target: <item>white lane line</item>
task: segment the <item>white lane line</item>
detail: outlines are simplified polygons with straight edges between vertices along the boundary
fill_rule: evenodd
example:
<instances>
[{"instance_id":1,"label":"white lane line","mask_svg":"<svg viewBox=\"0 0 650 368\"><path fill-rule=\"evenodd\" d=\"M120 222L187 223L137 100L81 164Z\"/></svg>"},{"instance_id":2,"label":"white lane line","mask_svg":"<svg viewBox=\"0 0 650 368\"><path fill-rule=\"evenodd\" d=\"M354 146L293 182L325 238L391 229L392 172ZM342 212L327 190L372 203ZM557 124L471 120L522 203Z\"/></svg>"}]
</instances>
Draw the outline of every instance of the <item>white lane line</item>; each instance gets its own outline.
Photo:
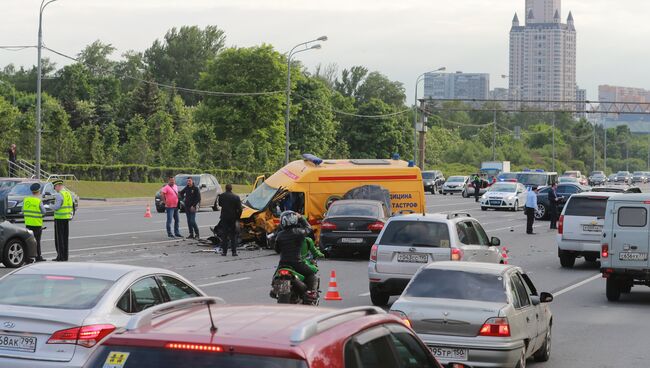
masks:
<instances>
[{"instance_id":1,"label":"white lane line","mask_svg":"<svg viewBox=\"0 0 650 368\"><path fill-rule=\"evenodd\" d=\"M75 252L90 251L107 249L120 248L147 245L161 244L170 243L181 241L179 237L178 240L166 240L150 242L138 243L134 243L114 245L102 246L88 248L74 249L73 248L69 249L69 252ZM55 254L58 252L45 252L42 254Z\"/></svg>"},{"instance_id":2,"label":"white lane line","mask_svg":"<svg viewBox=\"0 0 650 368\"><path fill-rule=\"evenodd\" d=\"M455 203L444 204L432 205L427 205L427 208L438 207L444 207L457 206L464 203L460 202L457 202Z\"/></svg>"},{"instance_id":3,"label":"white lane line","mask_svg":"<svg viewBox=\"0 0 650 368\"><path fill-rule=\"evenodd\" d=\"M602 277L601 274L596 274L591 277L587 279L570 286L567 287L561 290L554 293L553 292L554 297L560 296L586 284L591 282Z\"/></svg>"},{"instance_id":4,"label":"white lane line","mask_svg":"<svg viewBox=\"0 0 650 368\"><path fill-rule=\"evenodd\" d=\"M366 292L366 293L359 294L359 297L365 297L370 295L370 292Z\"/></svg>"},{"instance_id":5,"label":"white lane line","mask_svg":"<svg viewBox=\"0 0 650 368\"><path fill-rule=\"evenodd\" d=\"M104 218L102 219L97 219L83 220L79 220L73 219L72 222L73 224L76 223L93 222L108 221L108 219Z\"/></svg>"},{"instance_id":6,"label":"white lane line","mask_svg":"<svg viewBox=\"0 0 650 368\"><path fill-rule=\"evenodd\" d=\"M243 278L242 278L227 280L215 282L204 284L196 285L199 287L205 287L219 285L230 283L247 280L252 279L249 277L245 277Z\"/></svg>"},{"instance_id":7,"label":"white lane line","mask_svg":"<svg viewBox=\"0 0 650 368\"><path fill-rule=\"evenodd\" d=\"M152 230L145 230L129 232L115 233L105 234L91 235L81 236L69 237L69 240L76 239L96 238L101 237L109 237L121 235L129 235L134 234L149 233L160 232L165 233L165 229L163 227L162 229ZM44 239L41 241L54 241L54 237L49 239ZM211 226L207 225L205 226L199 226L199 228L208 228ZM180 227L181 230L187 230L187 227Z\"/></svg>"}]
</instances>

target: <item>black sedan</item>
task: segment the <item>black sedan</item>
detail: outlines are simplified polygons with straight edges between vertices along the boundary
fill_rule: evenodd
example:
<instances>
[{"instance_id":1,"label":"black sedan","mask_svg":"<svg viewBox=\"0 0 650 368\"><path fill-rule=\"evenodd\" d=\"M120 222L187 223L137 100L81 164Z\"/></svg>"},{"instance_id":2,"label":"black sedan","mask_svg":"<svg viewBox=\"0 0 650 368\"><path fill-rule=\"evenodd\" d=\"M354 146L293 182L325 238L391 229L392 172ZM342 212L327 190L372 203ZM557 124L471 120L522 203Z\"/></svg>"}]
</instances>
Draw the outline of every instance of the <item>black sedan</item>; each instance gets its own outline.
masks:
<instances>
[{"instance_id":1,"label":"black sedan","mask_svg":"<svg viewBox=\"0 0 650 368\"><path fill-rule=\"evenodd\" d=\"M570 197L574 194L580 193L591 190L591 187L570 183L564 183L557 186L557 193L558 197L561 197L558 204L558 214L559 214ZM548 219L550 203L548 197L549 192L551 191L551 187L543 187L539 192L537 196L538 208L534 217L538 220Z\"/></svg>"},{"instance_id":2,"label":"black sedan","mask_svg":"<svg viewBox=\"0 0 650 368\"><path fill-rule=\"evenodd\" d=\"M32 232L22 227L6 221L0 223L0 261L8 268L17 268L32 261L36 256L36 241Z\"/></svg>"},{"instance_id":3,"label":"black sedan","mask_svg":"<svg viewBox=\"0 0 650 368\"><path fill-rule=\"evenodd\" d=\"M358 252L368 253L377 238L389 216L389 211L382 202L369 200L338 200L331 205L321 224L320 239L320 248L327 255L333 257L344 252L350 254Z\"/></svg>"},{"instance_id":4,"label":"black sedan","mask_svg":"<svg viewBox=\"0 0 650 368\"><path fill-rule=\"evenodd\" d=\"M430 192L431 194L435 194L441 192L442 187L446 180L442 172L438 170L433 170L431 171L423 171L422 174L423 184L425 192Z\"/></svg>"}]
</instances>

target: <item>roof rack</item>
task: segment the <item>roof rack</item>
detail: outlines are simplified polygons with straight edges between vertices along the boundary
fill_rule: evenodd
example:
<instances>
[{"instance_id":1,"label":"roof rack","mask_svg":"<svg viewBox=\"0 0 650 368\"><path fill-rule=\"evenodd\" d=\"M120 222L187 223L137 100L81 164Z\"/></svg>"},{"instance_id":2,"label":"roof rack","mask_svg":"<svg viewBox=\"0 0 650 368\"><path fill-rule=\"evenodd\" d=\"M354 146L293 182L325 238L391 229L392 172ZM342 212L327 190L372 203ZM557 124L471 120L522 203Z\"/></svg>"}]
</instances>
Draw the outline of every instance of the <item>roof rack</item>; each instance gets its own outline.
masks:
<instances>
[{"instance_id":1,"label":"roof rack","mask_svg":"<svg viewBox=\"0 0 650 368\"><path fill-rule=\"evenodd\" d=\"M453 218L464 217L469 217L467 218L473 217L468 213L464 213L459 212L455 213L449 213L447 216L447 218L448 220Z\"/></svg>"},{"instance_id":2,"label":"roof rack","mask_svg":"<svg viewBox=\"0 0 650 368\"><path fill-rule=\"evenodd\" d=\"M355 313L363 312L367 315L385 314L385 311L377 307L367 306L357 307L344 309L321 315L306 321L299 325L291 334L290 341L292 345L296 345L304 341L317 334L318 334L318 325L326 321L339 317Z\"/></svg>"},{"instance_id":3,"label":"roof rack","mask_svg":"<svg viewBox=\"0 0 650 368\"><path fill-rule=\"evenodd\" d=\"M215 304L226 304L223 299L215 297L196 297L194 298L190 298L164 303L147 309L137 314L130 319L126 327L126 330L133 330L138 329L144 326L150 326L155 314L164 314L198 305L204 304L209 306Z\"/></svg>"}]
</instances>

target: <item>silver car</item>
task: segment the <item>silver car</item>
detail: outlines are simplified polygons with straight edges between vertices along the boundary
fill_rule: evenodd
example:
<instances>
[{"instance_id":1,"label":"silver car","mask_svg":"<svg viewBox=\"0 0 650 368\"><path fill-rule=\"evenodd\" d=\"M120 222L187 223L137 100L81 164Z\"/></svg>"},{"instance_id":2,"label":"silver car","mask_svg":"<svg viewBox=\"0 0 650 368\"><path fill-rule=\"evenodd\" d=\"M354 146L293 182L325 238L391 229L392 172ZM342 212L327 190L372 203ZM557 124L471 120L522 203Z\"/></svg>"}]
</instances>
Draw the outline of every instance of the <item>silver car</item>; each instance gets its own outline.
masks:
<instances>
[{"instance_id":1,"label":"silver car","mask_svg":"<svg viewBox=\"0 0 650 368\"><path fill-rule=\"evenodd\" d=\"M173 272L161 269L99 263L38 263L24 267L6 275L0 281L0 367L25 368L71 368L82 367L100 341L117 329L125 326L132 315L152 306L166 302L205 295L202 291L181 276Z\"/></svg>"},{"instance_id":2,"label":"silver car","mask_svg":"<svg viewBox=\"0 0 650 368\"><path fill-rule=\"evenodd\" d=\"M443 195L458 193L463 195L463 197L468 197L467 187L469 183L469 176L450 176L443 185L441 191Z\"/></svg>"},{"instance_id":3,"label":"silver car","mask_svg":"<svg viewBox=\"0 0 650 368\"><path fill-rule=\"evenodd\" d=\"M459 362L474 367L493 367L524 368L527 360L532 357L537 361L548 361L551 350L551 328L553 319L548 303L554 299L548 292L539 294L528 276L518 267L506 265L460 262L437 262L423 267L414 277L402 295L391 307L391 313L401 317L410 325L443 365L453 362Z\"/></svg>"},{"instance_id":4,"label":"silver car","mask_svg":"<svg viewBox=\"0 0 650 368\"><path fill-rule=\"evenodd\" d=\"M481 209L484 211L490 208L497 209L507 209L513 211L518 211L524 207L526 202L527 192L523 184L507 182L500 182L493 184L481 198L480 201Z\"/></svg>"},{"instance_id":5,"label":"silver car","mask_svg":"<svg viewBox=\"0 0 650 368\"><path fill-rule=\"evenodd\" d=\"M447 261L466 261L496 263L503 262L500 240L495 237L490 239L479 222L468 214L461 213L451 214L415 214L393 217L388 220L371 251L368 269L370 298L374 305L382 306L388 303L390 296L401 294L412 277L420 267L430 262Z\"/></svg>"}]
</instances>

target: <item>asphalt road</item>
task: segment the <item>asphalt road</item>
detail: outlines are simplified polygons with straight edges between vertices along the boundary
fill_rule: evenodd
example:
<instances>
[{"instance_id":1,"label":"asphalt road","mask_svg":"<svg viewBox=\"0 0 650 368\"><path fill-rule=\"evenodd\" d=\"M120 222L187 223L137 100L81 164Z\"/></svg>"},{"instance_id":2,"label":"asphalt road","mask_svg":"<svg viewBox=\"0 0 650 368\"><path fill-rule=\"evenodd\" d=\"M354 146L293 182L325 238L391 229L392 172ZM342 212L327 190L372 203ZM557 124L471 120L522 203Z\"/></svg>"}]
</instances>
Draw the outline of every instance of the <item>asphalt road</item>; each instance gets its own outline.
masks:
<instances>
[{"instance_id":1,"label":"asphalt road","mask_svg":"<svg viewBox=\"0 0 650 368\"><path fill-rule=\"evenodd\" d=\"M649 358L646 327L650 327L650 321L647 317L650 306L650 288L636 287L618 303L609 303L605 297L605 282L600 277L597 266L578 259L575 269L567 270L560 268L554 237L555 233L548 229L548 222L536 222L536 235L526 235L524 212L483 211L470 199L464 199L459 196L427 195L427 212L468 212L480 221L490 236L497 236L510 251L510 263L523 267L531 276L539 291L553 292L556 298L552 305L554 320L552 355L551 360L543 364L528 362L533 367L647 367ZM152 218L144 218L145 207L141 204L114 204L110 205L84 202L70 226L70 260L84 262L107 262L166 268L182 274L210 294L224 298L227 302L241 304L263 304L276 302L268 296L271 277L277 263L277 254L266 250L240 250L240 257L224 257L211 251L210 247L201 246L195 241L167 239L165 229L165 215L154 213ZM343 301L333 302L323 301L322 306L337 308L370 304L367 279L367 258L358 258L319 261L322 289L326 290L330 271L335 269ZM204 237L209 233L208 227L217 223L218 213L204 210L196 217ZM44 252L47 259L54 258L53 223L47 221L43 239ZM181 228L183 235L188 235L186 225ZM0 267L0 276L8 271ZM181 213L181 223L185 225L185 218Z\"/></svg>"}]
</instances>

